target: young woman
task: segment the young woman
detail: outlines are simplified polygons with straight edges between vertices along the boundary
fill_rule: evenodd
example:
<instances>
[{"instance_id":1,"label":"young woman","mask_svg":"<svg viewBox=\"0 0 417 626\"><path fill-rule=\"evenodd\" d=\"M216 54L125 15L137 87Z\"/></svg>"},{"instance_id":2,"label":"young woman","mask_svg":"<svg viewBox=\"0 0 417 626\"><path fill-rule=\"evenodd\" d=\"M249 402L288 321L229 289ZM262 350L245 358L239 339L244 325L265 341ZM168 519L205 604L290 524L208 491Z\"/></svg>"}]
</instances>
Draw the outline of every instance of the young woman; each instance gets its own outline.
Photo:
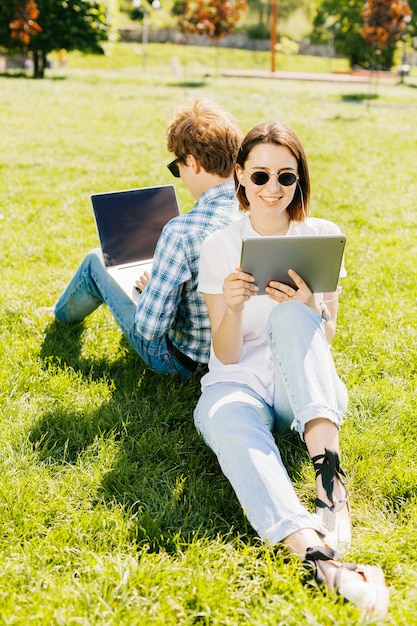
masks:
<instances>
[{"instance_id":1,"label":"young woman","mask_svg":"<svg viewBox=\"0 0 417 626\"><path fill-rule=\"evenodd\" d=\"M338 560L337 547L348 547L350 540L349 504L339 460L338 431L347 406L346 388L336 373L329 346L335 332L339 293L313 294L300 276L290 269L289 273L297 288L275 281L270 282L265 295L257 295L258 289L252 276L239 269L242 238L274 235L289 236L341 233L336 225L326 220L307 217L310 189L308 166L304 150L296 134L284 124L277 122L258 125L245 136L238 156L235 171L235 183L242 219L210 236L202 245L200 260L199 289L204 295L209 313L212 335L212 347L208 372L202 379L202 394L195 411L195 423L206 442L217 455L222 470L231 483L249 520L261 538L275 544L280 542L315 567L315 577L364 610L383 617L388 609L389 595L381 568L375 567L345 565ZM297 497L272 434L274 428L283 429L287 427L295 429L304 440L315 467L317 493L316 514L309 513Z\"/></svg>"}]
</instances>

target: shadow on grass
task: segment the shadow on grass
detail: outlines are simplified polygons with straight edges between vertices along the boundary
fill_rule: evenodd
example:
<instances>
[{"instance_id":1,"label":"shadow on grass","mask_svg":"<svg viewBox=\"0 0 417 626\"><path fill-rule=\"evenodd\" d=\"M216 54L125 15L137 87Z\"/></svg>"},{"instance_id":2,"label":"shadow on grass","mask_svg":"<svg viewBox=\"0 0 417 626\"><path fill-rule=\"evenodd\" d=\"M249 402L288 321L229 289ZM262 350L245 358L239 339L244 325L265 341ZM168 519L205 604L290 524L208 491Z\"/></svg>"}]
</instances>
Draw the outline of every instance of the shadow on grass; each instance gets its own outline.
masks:
<instances>
[{"instance_id":1,"label":"shadow on grass","mask_svg":"<svg viewBox=\"0 0 417 626\"><path fill-rule=\"evenodd\" d=\"M175 82L169 83L168 87L185 88L191 88L189 89L198 88L202 88L206 86L207 82L203 80L199 80L201 81L189 81Z\"/></svg>"},{"instance_id":2,"label":"shadow on grass","mask_svg":"<svg viewBox=\"0 0 417 626\"><path fill-rule=\"evenodd\" d=\"M365 101L375 100L379 98L378 94L364 93L358 93L354 94L346 94L341 97L342 101L347 102L356 102L360 103Z\"/></svg>"},{"instance_id":3,"label":"shadow on grass","mask_svg":"<svg viewBox=\"0 0 417 626\"><path fill-rule=\"evenodd\" d=\"M221 536L227 541L256 539L256 534L247 521L230 484L222 473L215 456L202 440L193 424L193 411L200 393L199 377L184 380L177 376L164 376L150 371L122 337L119 359L113 361L84 359L80 355L84 324L67 326L53 322L48 329L39 355L43 368L51 372L51 379L67 374L74 377L75 394L88 393L93 383L101 379L108 383L109 397L97 404L86 401L86 411L80 411L80 402L73 408L70 397L55 398L50 409L41 415L32 427L29 439L41 462L60 472L64 466L93 461L99 466L102 455L114 455L110 469L102 471L101 486L95 496L97 506L121 505L128 518L132 542L153 551L177 552L179 544L183 547L198 535L214 539ZM277 440L290 476L298 477L301 467L308 459L304 446L294 433L277 434Z\"/></svg>"},{"instance_id":4,"label":"shadow on grass","mask_svg":"<svg viewBox=\"0 0 417 626\"><path fill-rule=\"evenodd\" d=\"M9 72L0 72L0 78L7 78L20 79L25 78L29 80L58 81L65 80L68 78L62 75L58 76L54 75L55 76L50 76L46 75L42 78L33 76L23 71L13 71Z\"/></svg>"},{"instance_id":5,"label":"shadow on grass","mask_svg":"<svg viewBox=\"0 0 417 626\"><path fill-rule=\"evenodd\" d=\"M72 406L71 397L58 396L49 403L49 410L43 413L32 426L29 438L40 461L59 473L63 467L93 460L99 464L100 456L107 447L114 456L110 470L103 472L101 487L97 492L95 505L122 505L131 521L132 541L156 551L162 550L177 551L178 537L185 541L199 529L202 534L214 537L220 532L226 536L234 526L246 530L247 525L231 487L220 471L215 457L200 438L193 424L193 410L200 394L200 383L197 376L186 381L177 376L162 376L149 370L122 336L120 356L116 361L87 359L81 356L82 339L85 328L83 324L63 325L53 322L48 327L40 353L42 368L51 372L51 381L64 375L66 384L75 386L75 395L88 393L95 383L103 380L107 395L105 401L85 402L86 410L80 410L81 401Z\"/></svg>"},{"instance_id":6,"label":"shadow on grass","mask_svg":"<svg viewBox=\"0 0 417 626\"><path fill-rule=\"evenodd\" d=\"M62 324L52 321L47 328L40 353L40 359L44 369L59 368L70 368L88 380L99 380L106 376L113 376L118 365L110 364L108 359L90 359L82 356L82 338L85 328L83 322L75 324ZM121 342L122 351L126 354L127 350L132 361L136 361L136 378L145 369L145 365L138 355L132 350L123 336Z\"/></svg>"},{"instance_id":7,"label":"shadow on grass","mask_svg":"<svg viewBox=\"0 0 417 626\"><path fill-rule=\"evenodd\" d=\"M50 463L76 463L79 456L85 452L102 433L115 433L123 430L124 414L122 409L125 405L127 398L134 397L138 387L138 381L145 376L146 367L137 354L127 346L127 342L122 337L120 356L115 362L105 358L93 359L83 357L81 352L84 327L83 323L68 325L54 322L48 326L39 356L42 368L50 373L50 382L59 388L55 396L49 404L52 408L40 416L32 428L30 439L37 451L40 460ZM60 391L72 387L76 395L84 396L98 381L103 381L106 392L103 397L110 398L96 406L87 404L88 408L81 413L78 402L74 409L71 408L71 398ZM60 383L62 376L64 381Z\"/></svg>"},{"instance_id":8,"label":"shadow on grass","mask_svg":"<svg viewBox=\"0 0 417 626\"><path fill-rule=\"evenodd\" d=\"M21 71L15 71L13 72L1 72L0 74L0 78L33 78L26 73L27 72Z\"/></svg>"}]
</instances>

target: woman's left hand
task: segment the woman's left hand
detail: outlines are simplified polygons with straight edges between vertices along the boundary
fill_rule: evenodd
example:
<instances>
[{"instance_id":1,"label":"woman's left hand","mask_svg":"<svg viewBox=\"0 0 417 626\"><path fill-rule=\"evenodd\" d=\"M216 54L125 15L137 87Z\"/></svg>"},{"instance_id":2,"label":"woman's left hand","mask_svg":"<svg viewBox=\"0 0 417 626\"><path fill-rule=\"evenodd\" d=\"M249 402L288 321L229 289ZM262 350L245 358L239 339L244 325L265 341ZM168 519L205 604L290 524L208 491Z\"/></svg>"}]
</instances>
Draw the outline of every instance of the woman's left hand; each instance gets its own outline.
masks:
<instances>
[{"instance_id":1,"label":"woman's left hand","mask_svg":"<svg viewBox=\"0 0 417 626\"><path fill-rule=\"evenodd\" d=\"M290 300L296 300L305 304L321 314L320 308L317 304L313 293L301 277L294 270L290 269L288 273L290 277L294 282L297 288L294 288L278 281L271 281L265 290L269 298L281 303Z\"/></svg>"}]
</instances>

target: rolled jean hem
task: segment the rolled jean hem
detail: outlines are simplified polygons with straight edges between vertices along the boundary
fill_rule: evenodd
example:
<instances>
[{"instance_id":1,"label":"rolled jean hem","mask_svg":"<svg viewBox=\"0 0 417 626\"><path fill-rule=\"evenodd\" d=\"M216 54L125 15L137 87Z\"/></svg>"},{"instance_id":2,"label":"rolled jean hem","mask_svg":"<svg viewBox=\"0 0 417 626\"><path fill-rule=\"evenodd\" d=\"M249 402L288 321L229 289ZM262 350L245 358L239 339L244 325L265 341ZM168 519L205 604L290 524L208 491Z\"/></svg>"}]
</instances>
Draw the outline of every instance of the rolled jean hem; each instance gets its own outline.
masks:
<instances>
[{"instance_id":1,"label":"rolled jean hem","mask_svg":"<svg viewBox=\"0 0 417 626\"><path fill-rule=\"evenodd\" d=\"M299 531L307 529L311 529L317 532L321 537L325 536L326 531L316 516L312 514L311 515L290 519L264 530L259 528L258 532L259 536L264 542L267 542L273 545L280 543L292 534Z\"/></svg>"},{"instance_id":2,"label":"rolled jean hem","mask_svg":"<svg viewBox=\"0 0 417 626\"><path fill-rule=\"evenodd\" d=\"M291 425L291 430L294 430L299 433L302 439L304 434L305 427L307 423L315 419L322 418L327 419L336 425L339 430L342 423L344 415L341 411L322 405L320 406L311 406L304 410L301 415L295 418L294 419Z\"/></svg>"}]
</instances>

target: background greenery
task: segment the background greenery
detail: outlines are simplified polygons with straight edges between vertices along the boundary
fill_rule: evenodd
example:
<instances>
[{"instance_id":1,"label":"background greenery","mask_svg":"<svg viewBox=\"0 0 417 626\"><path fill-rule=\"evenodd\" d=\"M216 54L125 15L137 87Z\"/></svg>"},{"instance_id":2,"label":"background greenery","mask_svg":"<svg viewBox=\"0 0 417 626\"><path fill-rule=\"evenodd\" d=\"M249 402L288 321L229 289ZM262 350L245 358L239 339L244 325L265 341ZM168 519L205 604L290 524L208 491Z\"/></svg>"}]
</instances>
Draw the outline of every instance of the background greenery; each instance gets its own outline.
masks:
<instances>
[{"instance_id":1,"label":"background greenery","mask_svg":"<svg viewBox=\"0 0 417 626\"><path fill-rule=\"evenodd\" d=\"M314 9L314 3L309 0L279 0L279 23L280 31L287 35L295 36L308 33L311 28ZM238 31L261 25L264 27L264 34L268 37L270 21L270 2L263 0L247 0L247 10L237 25ZM177 19L171 12L176 0L161 0L161 6L155 10L152 6L152 0L141 0L141 8L148 9L150 26L175 28L177 24ZM116 18L118 24L137 26L141 19L140 10L133 8L131 0L118 0L119 12Z\"/></svg>"},{"instance_id":2,"label":"background greenery","mask_svg":"<svg viewBox=\"0 0 417 626\"><path fill-rule=\"evenodd\" d=\"M242 625L359 624L358 610L308 583L311 575L282 549L261 545L243 515L214 458L193 429L192 413L199 394L199 382L165 378L148 371L123 339L108 310L99 310L81 325L59 327L36 314L36 307L53 304L87 250L98 244L89 197L94 192L174 182L183 212L193 205L189 192L166 170L165 128L175 107L199 94L215 100L236 115L244 133L261 120L280 118L294 127L305 145L312 173L312 214L335 220L347 235L346 263L349 275L343 282L340 317L332 354L350 392L350 405L341 434L343 465L349 474L355 538L348 559L382 565L393 594L388 624L416 624L417 597L416 328L416 129L417 81L412 76L403 84L363 85L220 77L218 67L268 68L268 55L222 50L219 65L213 51L148 45L145 66L141 46L116 44L105 58L70 55L68 68L55 68L44 81L28 80L18 74L0 77L0 255L2 268L0 298L0 516L0 624L11 625L89 625L176 624ZM277 439L300 497L313 508L314 478L306 452L296 436L286 435ZM170 61L174 51L180 59L180 75L173 74Z\"/></svg>"},{"instance_id":3,"label":"background greenery","mask_svg":"<svg viewBox=\"0 0 417 626\"><path fill-rule=\"evenodd\" d=\"M398 3L388 1L392 9L388 17L383 11L378 15L382 29L388 33L389 41L384 44L380 41L379 49L375 51L360 33L364 25L364 0L289 0L278 0L276 28L278 42L289 50L288 39L296 49L300 41L333 49L337 55L348 58L351 67L378 68L388 70L401 63L411 63L411 59L415 56L415 38L417 34L417 0L406 1L412 12L407 23L403 22L403 29L399 38L395 37L393 25L389 21L395 17L397 9L400 15L402 10ZM247 0L247 9L235 25L236 31L247 33L251 39L271 39L271 3L267 0ZM158 10L149 9L148 14L148 22L152 28L165 27L178 28L178 23L168 3L164 0ZM132 12L131 0L120 0L120 10L117 19L123 25L136 23L138 11ZM152 4L151 0L145 0L140 7L148 7ZM181 0L176 0L172 6L181 5Z\"/></svg>"}]
</instances>

